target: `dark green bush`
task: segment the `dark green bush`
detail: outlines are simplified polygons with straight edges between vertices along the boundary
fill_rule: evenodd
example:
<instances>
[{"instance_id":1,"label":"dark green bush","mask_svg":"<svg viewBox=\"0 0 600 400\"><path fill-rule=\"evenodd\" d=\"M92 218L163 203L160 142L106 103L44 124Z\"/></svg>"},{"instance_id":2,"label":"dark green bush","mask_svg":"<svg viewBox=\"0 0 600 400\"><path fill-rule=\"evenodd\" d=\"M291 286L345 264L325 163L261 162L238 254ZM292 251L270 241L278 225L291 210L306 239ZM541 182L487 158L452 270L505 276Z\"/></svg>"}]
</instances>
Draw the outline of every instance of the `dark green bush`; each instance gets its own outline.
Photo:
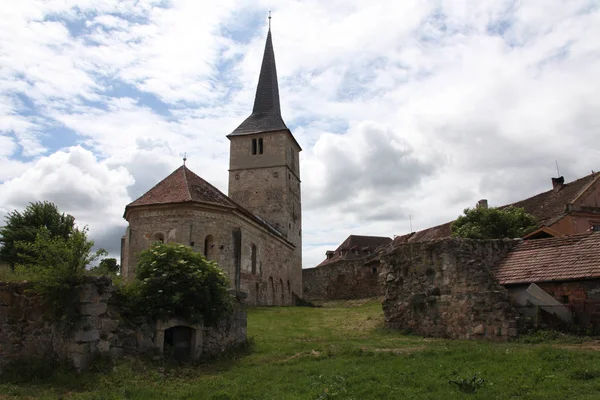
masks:
<instances>
[{"instance_id":1,"label":"dark green bush","mask_svg":"<svg viewBox=\"0 0 600 400\"><path fill-rule=\"evenodd\" d=\"M185 319L193 324L203 320L205 324L209 325L229 314L233 305L231 296L227 293L228 281L224 273L215 262L209 260L189 247L178 244L155 243L151 248L142 252L136 269L136 281L122 288L121 292L124 302L123 307L131 313L164 320L176 317Z\"/></svg>"}]
</instances>

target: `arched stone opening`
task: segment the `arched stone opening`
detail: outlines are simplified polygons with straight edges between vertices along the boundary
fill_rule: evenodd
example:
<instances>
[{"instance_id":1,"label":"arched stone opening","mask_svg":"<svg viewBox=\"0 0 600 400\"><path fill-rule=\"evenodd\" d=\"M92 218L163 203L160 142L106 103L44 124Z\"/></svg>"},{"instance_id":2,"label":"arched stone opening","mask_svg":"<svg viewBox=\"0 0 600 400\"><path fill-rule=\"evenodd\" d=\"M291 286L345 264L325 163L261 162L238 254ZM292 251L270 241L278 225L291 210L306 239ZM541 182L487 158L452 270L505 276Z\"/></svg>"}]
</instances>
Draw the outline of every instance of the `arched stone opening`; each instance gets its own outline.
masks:
<instances>
[{"instance_id":1,"label":"arched stone opening","mask_svg":"<svg viewBox=\"0 0 600 400\"><path fill-rule=\"evenodd\" d=\"M178 361L187 361L191 359L192 339L194 332L192 328L185 326L175 326L164 330L163 354L167 357L173 358Z\"/></svg>"},{"instance_id":2,"label":"arched stone opening","mask_svg":"<svg viewBox=\"0 0 600 400\"><path fill-rule=\"evenodd\" d=\"M158 354L173 358L179 361L197 360L202 352L203 324L190 325L186 321L178 319L174 319L164 322L161 321L157 322L154 342L154 346Z\"/></svg>"},{"instance_id":3,"label":"arched stone opening","mask_svg":"<svg viewBox=\"0 0 600 400\"><path fill-rule=\"evenodd\" d=\"M279 286L281 301L281 305L284 305L285 303L285 294L283 281L281 278L279 281Z\"/></svg>"},{"instance_id":4,"label":"arched stone opening","mask_svg":"<svg viewBox=\"0 0 600 400\"><path fill-rule=\"evenodd\" d=\"M288 298L291 304L292 299L292 295L290 282L288 279L287 284L287 290Z\"/></svg>"},{"instance_id":5,"label":"arched stone opening","mask_svg":"<svg viewBox=\"0 0 600 400\"><path fill-rule=\"evenodd\" d=\"M165 237L164 233L161 232L157 232L153 234L151 238L152 242L166 243L165 242Z\"/></svg>"},{"instance_id":6,"label":"arched stone opening","mask_svg":"<svg viewBox=\"0 0 600 400\"><path fill-rule=\"evenodd\" d=\"M268 288L270 292L270 305L274 305L276 304L275 300L276 298L274 282L272 277L269 277L269 284Z\"/></svg>"},{"instance_id":7,"label":"arched stone opening","mask_svg":"<svg viewBox=\"0 0 600 400\"><path fill-rule=\"evenodd\" d=\"M207 259L211 260L215 260L216 259L215 255L216 251L215 246L215 241L213 236L211 235L207 235L204 241L204 255Z\"/></svg>"},{"instance_id":8,"label":"arched stone opening","mask_svg":"<svg viewBox=\"0 0 600 400\"><path fill-rule=\"evenodd\" d=\"M252 244L251 247L251 273L255 275L256 275L257 271L256 269L257 261L257 249L256 245Z\"/></svg>"}]
</instances>

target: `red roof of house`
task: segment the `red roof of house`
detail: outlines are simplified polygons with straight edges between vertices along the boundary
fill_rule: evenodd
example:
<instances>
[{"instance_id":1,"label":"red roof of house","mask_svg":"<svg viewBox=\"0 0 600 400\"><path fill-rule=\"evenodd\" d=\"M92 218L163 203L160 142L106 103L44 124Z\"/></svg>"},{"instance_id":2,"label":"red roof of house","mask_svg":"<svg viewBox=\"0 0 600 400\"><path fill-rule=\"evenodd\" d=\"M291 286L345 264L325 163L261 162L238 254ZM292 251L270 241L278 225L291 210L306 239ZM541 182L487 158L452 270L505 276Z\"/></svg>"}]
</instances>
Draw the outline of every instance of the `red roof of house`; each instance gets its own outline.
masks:
<instances>
[{"instance_id":1,"label":"red roof of house","mask_svg":"<svg viewBox=\"0 0 600 400\"><path fill-rule=\"evenodd\" d=\"M390 243L392 239L388 237L372 236L350 235L345 241L340 244L334 252L332 259L326 259L319 264L318 266L341 260L365 258L374 252L378 247L386 245ZM358 250L360 254L355 254L350 250ZM347 250L344 254L340 254L342 250Z\"/></svg>"},{"instance_id":2,"label":"red roof of house","mask_svg":"<svg viewBox=\"0 0 600 400\"><path fill-rule=\"evenodd\" d=\"M235 209L260 225L266 228L271 232L283 238L282 234L261 218L255 215L234 201L215 187L200 177L190 170L185 165L180 167L157 184L142 196L126 206L125 213L132 207L170 204L193 203L201 203L222 206Z\"/></svg>"},{"instance_id":3,"label":"red roof of house","mask_svg":"<svg viewBox=\"0 0 600 400\"><path fill-rule=\"evenodd\" d=\"M504 285L554 281L559 281L600 278L600 232L589 232L587 233L543 239L523 241L516 246L505 258L494 267L494 272L500 283Z\"/></svg>"},{"instance_id":4,"label":"red roof of house","mask_svg":"<svg viewBox=\"0 0 600 400\"><path fill-rule=\"evenodd\" d=\"M501 208L512 206L520 208L524 208L525 212L531 214L538 220L538 227L552 224L562 217L567 213L567 204L571 203L587 189L595 180L600 178L600 172L596 172L566 184L562 185L561 189L557 191L550 190L520 201L500 207ZM452 221L410 234L399 236L394 239L394 244L398 244L427 241L451 236L451 225L453 221Z\"/></svg>"},{"instance_id":5,"label":"red roof of house","mask_svg":"<svg viewBox=\"0 0 600 400\"><path fill-rule=\"evenodd\" d=\"M600 173L596 172L588 175L569 183L562 185L559 191L550 190L503 207L513 206L523 209L528 213L533 215L538 220L539 226L552 224L561 217L567 214L566 204L574 202L580 194L581 194L592 184L594 180L600 177Z\"/></svg>"}]
</instances>

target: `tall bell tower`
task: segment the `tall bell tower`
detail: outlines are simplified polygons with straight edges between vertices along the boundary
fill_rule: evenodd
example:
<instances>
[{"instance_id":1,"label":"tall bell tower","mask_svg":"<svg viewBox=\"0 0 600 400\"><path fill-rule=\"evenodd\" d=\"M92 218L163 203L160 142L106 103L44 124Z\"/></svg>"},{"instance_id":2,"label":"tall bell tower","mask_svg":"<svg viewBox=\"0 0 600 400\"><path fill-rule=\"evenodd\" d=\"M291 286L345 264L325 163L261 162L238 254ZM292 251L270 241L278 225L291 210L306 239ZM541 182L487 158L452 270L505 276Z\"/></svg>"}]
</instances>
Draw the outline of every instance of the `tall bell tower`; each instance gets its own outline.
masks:
<instances>
[{"instance_id":1,"label":"tall bell tower","mask_svg":"<svg viewBox=\"0 0 600 400\"><path fill-rule=\"evenodd\" d=\"M277 75L270 27L270 23L254 103L252 114L231 133L227 136L230 142L229 197L268 223L284 237L296 246L296 260L301 268L302 225L301 220L301 187L299 161L300 146L284 122L281 115Z\"/></svg>"}]
</instances>

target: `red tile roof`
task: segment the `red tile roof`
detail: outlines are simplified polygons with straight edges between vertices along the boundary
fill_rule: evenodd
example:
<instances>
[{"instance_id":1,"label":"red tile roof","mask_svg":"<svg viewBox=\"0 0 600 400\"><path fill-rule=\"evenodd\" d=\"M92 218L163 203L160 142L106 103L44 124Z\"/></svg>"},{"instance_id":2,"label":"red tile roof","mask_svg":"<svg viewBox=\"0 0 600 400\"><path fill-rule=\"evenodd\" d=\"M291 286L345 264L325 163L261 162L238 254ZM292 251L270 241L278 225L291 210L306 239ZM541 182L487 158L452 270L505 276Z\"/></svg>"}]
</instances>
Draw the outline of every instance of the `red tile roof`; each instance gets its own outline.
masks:
<instances>
[{"instance_id":1,"label":"red tile roof","mask_svg":"<svg viewBox=\"0 0 600 400\"><path fill-rule=\"evenodd\" d=\"M341 260L365 258L372 254L378 248L387 245L393 240L388 237L370 236L350 235L345 241L340 244L334 252L334 256L330 259L326 259L317 266L321 266L332 262ZM352 250L358 250L360 254L355 254Z\"/></svg>"},{"instance_id":2,"label":"red tile roof","mask_svg":"<svg viewBox=\"0 0 600 400\"><path fill-rule=\"evenodd\" d=\"M566 184L565 183L559 191L550 190L518 202L499 207L503 208L511 206L522 208L528 213L533 215L538 220L538 227L549 225L555 222L567 213L566 207L568 203L572 203L580 195L595 181L593 180L600 178L600 172L596 172ZM412 242L420 242L443 238L451 236L451 225L453 221L446 223L406 235L398 236L394 239L394 244L400 244Z\"/></svg>"},{"instance_id":3,"label":"red tile roof","mask_svg":"<svg viewBox=\"0 0 600 400\"><path fill-rule=\"evenodd\" d=\"M235 208L236 204L224 194L215 187L191 171L185 166L181 166L139 198L127 206L127 208L137 206L175 203L190 202L195 202L212 203Z\"/></svg>"},{"instance_id":4,"label":"red tile roof","mask_svg":"<svg viewBox=\"0 0 600 400\"><path fill-rule=\"evenodd\" d=\"M557 191L551 190L544 192L524 200L505 206L504 207L512 206L522 208L528 213L532 214L538 220L539 226L546 225L550 225L567 213L566 207L568 203L572 203L583 192L592 184L594 180L600 177L600 173L596 172L588 175L569 183L563 185L561 189Z\"/></svg>"},{"instance_id":5,"label":"red tile roof","mask_svg":"<svg viewBox=\"0 0 600 400\"><path fill-rule=\"evenodd\" d=\"M189 203L201 203L217 205L235 209L260 225L266 228L273 233L283 238L282 234L261 218L255 215L231 199L215 187L194 173L185 166L181 166L139 198L126 206L125 215L129 209L142 206Z\"/></svg>"},{"instance_id":6,"label":"red tile roof","mask_svg":"<svg viewBox=\"0 0 600 400\"><path fill-rule=\"evenodd\" d=\"M600 278L600 232L589 232L587 233L543 239L523 241L492 269L500 283L504 285L554 281Z\"/></svg>"}]
</instances>

